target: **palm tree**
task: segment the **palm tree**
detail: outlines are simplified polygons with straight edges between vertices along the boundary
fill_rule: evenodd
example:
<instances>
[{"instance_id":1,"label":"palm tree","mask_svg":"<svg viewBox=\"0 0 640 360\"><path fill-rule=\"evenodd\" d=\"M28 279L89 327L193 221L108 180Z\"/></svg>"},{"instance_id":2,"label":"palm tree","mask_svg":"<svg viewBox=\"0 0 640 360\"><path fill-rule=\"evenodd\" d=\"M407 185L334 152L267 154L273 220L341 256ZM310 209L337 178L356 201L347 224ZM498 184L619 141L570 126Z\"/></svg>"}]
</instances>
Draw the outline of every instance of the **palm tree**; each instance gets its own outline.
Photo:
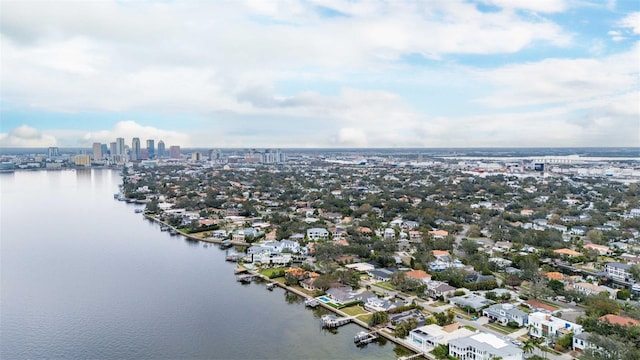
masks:
<instances>
[{"instance_id":1,"label":"palm tree","mask_svg":"<svg viewBox=\"0 0 640 360\"><path fill-rule=\"evenodd\" d=\"M523 349L524 353L532 353L535 348L535 345L533 340L529 339L525 341L523 345Z\"/></svg>"}]
</instances>

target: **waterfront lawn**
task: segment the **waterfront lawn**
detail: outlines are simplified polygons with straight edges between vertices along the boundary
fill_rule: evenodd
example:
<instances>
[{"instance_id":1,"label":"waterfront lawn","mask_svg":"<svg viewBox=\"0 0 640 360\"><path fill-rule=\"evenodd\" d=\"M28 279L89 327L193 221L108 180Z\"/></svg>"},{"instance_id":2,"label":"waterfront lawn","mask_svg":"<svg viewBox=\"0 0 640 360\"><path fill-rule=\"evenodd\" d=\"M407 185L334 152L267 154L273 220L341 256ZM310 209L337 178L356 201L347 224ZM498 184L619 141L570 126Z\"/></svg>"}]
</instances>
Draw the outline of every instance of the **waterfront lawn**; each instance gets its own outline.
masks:
<instances>
[{"instance_id":1,"label":"waterfront lawn","mask_svg":"<svg viewBox=\"0 0 640 360\"><path fill-rule=\"evenodd\" d=\"M285 272L284 271L288 268L282 267L280 268L268 268L260 270L259 273L269 278L270 279L272 279L284 276Z\"/></svg>"},{"instance_id":2,"label":"waterfront lawn","mask_svg":"<svg viewBox=\"0 0 640 360\"><path fill-rule=\"evenodd\" d=\"M356 315L363 314L367 314L368 312L358 305L353 306L347 307L346 307L340 310L347 314L351 316Z\"/></svg>"},{"instance_id":3,"label":"waterfront lawn","mask_svg":"<svg viewBox=\"0 0 640 360\"><path fill-rule=\"evenodd\" d=\"M357 319L364 322L368 324L371 318L372 318L372 314L368 313L364 314L357 316Z\"/></svg>"}]
</instances>

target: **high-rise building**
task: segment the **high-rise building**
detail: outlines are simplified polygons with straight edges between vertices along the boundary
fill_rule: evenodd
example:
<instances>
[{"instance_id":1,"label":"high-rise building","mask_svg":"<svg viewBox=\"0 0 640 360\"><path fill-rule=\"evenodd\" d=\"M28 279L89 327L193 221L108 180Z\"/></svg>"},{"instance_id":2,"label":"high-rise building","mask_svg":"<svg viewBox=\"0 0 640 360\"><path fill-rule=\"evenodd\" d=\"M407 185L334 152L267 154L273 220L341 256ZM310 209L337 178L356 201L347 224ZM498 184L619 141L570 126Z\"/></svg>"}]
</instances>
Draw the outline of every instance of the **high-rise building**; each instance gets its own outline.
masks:
<instances>
[{"instance_id":1,"label":"high-rise building","mask_svg":"<svg viewBox=\"0 0 640 360\"><path fill-rule=\"evenodd\" d=\"M155 151L154 140L152 139L148 139L150 140L146 140L146 147L148 154L148 158L151 159L155 157Z\"/></svg>"},{"instance_id":2,"label":"high-rise building","mask_svg":"<svg viewBox=\"0 0 640 360\"><path fill-rule=\"evenodd\" d=\"M125 155L125 145L124 138L117 138L116 141L116 150L115 155Z\"/></svg>"},{"instance_id":3,"label":"high-rise building","mask_svg":"<svg viewBox=\"0 0 640 360\"><path fill-rule=\"evenodd\" d=\"M158 142L157 151L157 156L160 157L164 157L166 156L165 149L165 144L163 140L161 140Z\"/></svg>"},{"instance_id":4,"label":"high-rise building","mask_svg":"<svg viewBox=\"0 0 640 360\"><path fill-rule=\"evenodd\" d=\"M105 159L109 151L108 145L105 143L106 144L101 144L102 158Z\"/></svg>"},{"instance_id":5,"label":"high-rise building","mask_svg":"<svg viewBox=\"0 0 640 360\"><path fill-rule=\"evenodd\" d=\"M140 150L141 150L140 144L140 140L137 136L132 139L132 142L130 158L133 161L140 160L141 156Z\"/></svg>"},{"instance_id":6,"label":"high-rise building","mask_svg":"<svg viewBox=\"0 0 640 360\"><path fill-rule=\"evenodd\" d=\"M117 153L116 150L116 142L111 142L109 148L110 157L113 158L115 157Z\"/></svg>"},{"instance_id":7,"label":"high-rise building","mask_svg":"<svg viewBox=\"0 0 640 360\"><path fill-rule=\"evenodd\" d=\"M181 146L170 146L170 158L175 159L179 159L181 158L180 147Z\"/></svg>"},{"instance_id":8,"label":"high-rise building","mask_svg":"<svg viewBox=\"0 0 640 360\"><path fill-rule=\"evenodd\" d=\"M198 162L202 161L202 153L200 152L193 152L191 155L191 161L194 162Z\"/></svg>"},{"instance_id":9,"label":"high-rise building","mask_svg":"<svg viewBox=\"0 0 640 360\"><path fill-rule=\"evenodd\" d=\"M74 161L75 165L78 166L84 166L86 167L91 166L91 160L90 155L86 154L84 155L79 155L75 156Z\"/></svg>"},{"instance_id":10,"label":"high-rise building","mask_svg":"<svg viewBox=\"0 0 640 360\"><path fill-rule=\"evenodd\" d=\"M59 148L57 147L49 147L48 150L48 156L51 157L55 156L59 156Z\"/></svg>"},{"instance_id":11,"label":"high-rise building","mask_svg":"<svg viewBox=\"0 0 640 360\"><path fill-rule=\"evenodd\" d=\"M94 142L93 145L93 159L94 161L98 161L102 159L102 144L98 142Z\"/></svg>"}]
</instances>

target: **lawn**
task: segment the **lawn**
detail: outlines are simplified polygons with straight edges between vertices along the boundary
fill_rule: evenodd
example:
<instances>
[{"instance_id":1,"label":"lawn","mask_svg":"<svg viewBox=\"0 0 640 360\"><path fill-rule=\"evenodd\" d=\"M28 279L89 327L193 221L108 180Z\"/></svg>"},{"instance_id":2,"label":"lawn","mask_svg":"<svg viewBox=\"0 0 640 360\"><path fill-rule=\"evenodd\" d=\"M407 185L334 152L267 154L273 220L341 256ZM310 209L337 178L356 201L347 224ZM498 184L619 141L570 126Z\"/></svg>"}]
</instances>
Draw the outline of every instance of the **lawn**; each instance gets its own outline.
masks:
<instances>
[{"instance_id":1,"label":"lawn","mask_svg":"<svg viewBox=\"0 0 640 360\"><path fill-rule=\"evenodd\" d=\"M359 306L358 305L354 306L346 307L340 310L351 316L356 315L363 314L367 314L368 312Z\"/></svg>"},{"instance_id":2,"label":"lawn","mask_svg":"<svg viewBox=\"0 0 640 360\"><path fill-rule=\"evenodd\" d=\"M271 279L275 277L285 276L284 275L284 270L288 268L283 267L281 268L269 268L260 270L259 273ZM281 275L278 274L283 274Z\"/></svg>"},{"instance_id":3,"label":"lawn","mask_svg":"<svg viewBox=\"0 0 640 360\"><path fill-rule=\"evenodd\" d=\"M385 289L390 291L394 291L396 290L392 285L387 282L380 282L373 284L377 287Z\"/></svg>"},{"instance_id":4,"label":"lawn","mask_svg":"<svg viewBox=\"0 0 640 360\"><path fill-rule=\"evenodd\" d=\"M485 327L490 328L497 331L505 334L509 334L514 332L520 329L514 328L512 328L500 325L496 323L491 323L493 324L488 324L484 325Z\"/></svg>"},{"instance_id":5,"label":"lawn","mask_svg":"<svg viewBox=\"0 0 640 360\"><path fill-rule=\"evenodd\" d=\"M366 323L368 323L372 316L372 314L368 313L366 314L364 314L357 317L357 319Z\"/></svg>"}]
</instances>

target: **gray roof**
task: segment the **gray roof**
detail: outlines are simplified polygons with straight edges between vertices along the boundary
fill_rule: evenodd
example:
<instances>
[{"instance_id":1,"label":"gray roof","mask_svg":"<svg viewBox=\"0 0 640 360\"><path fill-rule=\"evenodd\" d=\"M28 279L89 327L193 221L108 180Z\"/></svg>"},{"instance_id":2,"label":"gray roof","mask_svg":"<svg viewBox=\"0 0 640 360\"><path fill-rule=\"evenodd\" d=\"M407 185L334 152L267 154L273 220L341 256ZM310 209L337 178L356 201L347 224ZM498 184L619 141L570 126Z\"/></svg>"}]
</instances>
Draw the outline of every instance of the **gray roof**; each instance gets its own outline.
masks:
<instances>
[{"instance_id":1,"label":"gray roof","mask_svg":"<svg viewBox=\"0 0 640 360\"><path fill-rule=\"evenodd\" d=\"M610 262L606 264L607 266L619 268L627 270L630 269L631 266L627 264L624 264L616 262Z\"/></svg>"},{"instance_id":2,"label":"gray roof","mask_svg":"<svg viewBox=\"0 0 640 360\"><path fill-rule=\"evenodd\" d=\"M574 339L578 339L582 340L587 341L591 335L589 332L582 332L582 333L574 335L573 337Z\"/></svg>"},{"instance_id":3,"label":"gray roof","mask_svg":"<svg viewBox=\"0 0 640 360\"><path fill-rule=\"evenodd\" d=\"M477 295L471 294L460 296L451 298L450 301L460 306L467 306L477 310L481 308L494 303L495 302L485 298Z\"/></svg>"}]
</instances>

